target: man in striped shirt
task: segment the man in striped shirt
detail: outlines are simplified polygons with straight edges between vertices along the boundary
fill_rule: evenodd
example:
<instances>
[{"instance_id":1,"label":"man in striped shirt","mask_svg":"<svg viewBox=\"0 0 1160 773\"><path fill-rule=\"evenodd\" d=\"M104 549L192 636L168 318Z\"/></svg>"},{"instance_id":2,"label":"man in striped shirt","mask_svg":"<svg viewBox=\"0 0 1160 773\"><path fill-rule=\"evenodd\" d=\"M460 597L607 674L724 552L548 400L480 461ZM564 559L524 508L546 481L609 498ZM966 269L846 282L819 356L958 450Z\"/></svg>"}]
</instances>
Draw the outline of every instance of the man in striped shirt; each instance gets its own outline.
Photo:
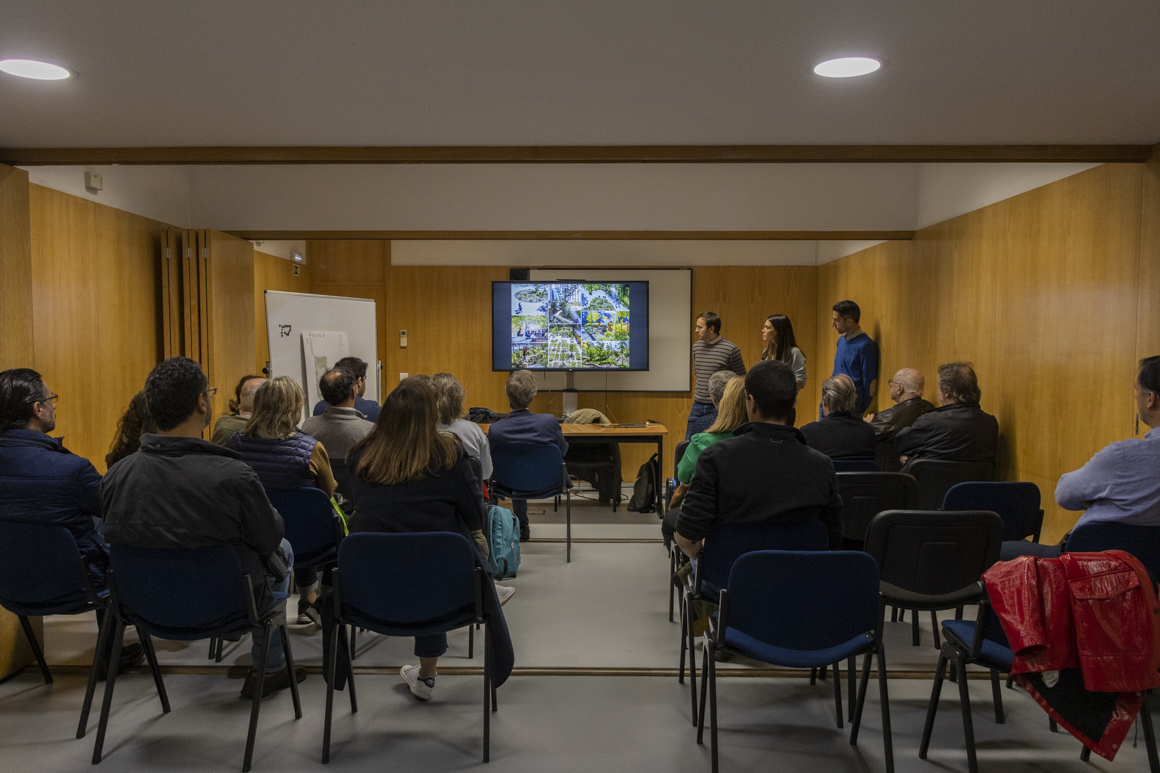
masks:
<instances>
[{"instance_id":1,"label":"man in striped shirt","mask_svg":"<svg viewBox=\"0 0 1160 773\"><path fill-rule=\"evenodd\" d=\"M695 421L714 410L709 388L709 379L715 373L722 370L731 371L743 377L746 373L746 368L739 348L733 343L720 335L721 321L716 313L708 311L697 317L695 332L697 339L692 346L692 359L696 382L694 398L687 425L685 440L689 440Z\"/></svg>"}]
</instances>

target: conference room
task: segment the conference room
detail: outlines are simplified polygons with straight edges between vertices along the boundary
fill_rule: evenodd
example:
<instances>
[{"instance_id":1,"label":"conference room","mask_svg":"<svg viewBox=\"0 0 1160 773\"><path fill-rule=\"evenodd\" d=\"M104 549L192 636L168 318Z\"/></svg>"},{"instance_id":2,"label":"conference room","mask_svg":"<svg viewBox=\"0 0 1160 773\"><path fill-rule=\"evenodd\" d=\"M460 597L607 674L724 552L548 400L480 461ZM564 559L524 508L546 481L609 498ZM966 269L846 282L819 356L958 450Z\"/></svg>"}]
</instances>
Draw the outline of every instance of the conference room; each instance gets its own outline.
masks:
<instances>
[{"instance_id":1,"label":"conference room","mask_svg":"<svg viewBox=\"0 0 1160 773\"><path fill-rule=\"evenodd\" d=\"M504 517L516 573L483 559L463 571L470 615L451 624L429 701L400 672L422 660L414 634L335 597L336 577L356 587L363 534L355 491L369 479L331 452L338 504L350 518L320 559L295 537L298 501L270 494L294 553L284 615L215 629L203 638L142 636L134 624L130 558L112 542L113 595L73 584L74 605L45 606L47 542L22 526L49 499L3 456L32 423L0 430L0 754L11 770L176 770L459 769L488 762L517 770L1006 770L1160 770L1146 718L1158 704L1149 689L1095 737L1059 706L1020 650L997 663L972 647L976 619L990 618L987 641L1012 639L1002 598L978 592L982 574L1030 564L998 549L1128 550L1149 568L1160 520L1133 520L1130 542L1070 541L1092 499L1073 507L1060 484L1116 443L1143 445L1150 428L1148 358L1160 354L1160 122L1154 50L1160 12L1147 2L1097 9L1083 2L961 5L621 4L575 4L68 4L64 14L27 2L6 2L0 45L0 373L32 368L45 392L16 402L112 490L110 453L151 373L170 358L192 359L206 380L193 398L205 442L223 416L246 428L245 376L301 392L295 423L302 429L331 403L322 382L344 356L366 364L352 394L395 418L408 391L440 398L429 377L449 373L462 388L463 418L491 441L489 462L467 480L489 530ZM784 424L841 497L827 546L756 536L744 547L688 561L691 512L707 507L709 462L723 458L739 425ZM869 421L919 397L934 411L969 402L997 425L992 454L977 474L901 457L906 429L871 458L825 458L796 430L846 414ZM743 552L789 576L760 589L758 605L790 638L747 650L714 628L726 613L743 619L745 591L729 574ZM530 410L568 442L543 485L520 485L534 465L492 437L521 410L517 371L531 372ZM421 599L438 564L364 558L363 570L395 571L363 597ZM288 645L283 688L252 700L262 626ZM745 379L721 378L711 399L704 351L735 348ZM793 412L762 413L762 377L795 380ZM969 484L1018 485L1028 528ZM889 542L883 511L922 513L902 526L931 533L905 548ZM850 374L843 353L862 332L875 347L875 368ZM942 367L968 362L978 396L957 396ZM805 485L770 465L733 486ZM139 661L95 668L121 631ZM837 652L833 634L866 617L856 648ZM889 549L904 554L914 590L885 569ZM846 372L860 403L846 410L830 400ZM402 436L385 417L362 430L370 439ZM358 684L329 690L331 659ZM320 587L297 572L316 560ZM174 582L192 599L209 585ZM930 546L952 540L969 559ZM1084 695L1128 699L1120 687ZM1143 571L1133 599L1154 587Z\"/></svg>"}]
</instances>

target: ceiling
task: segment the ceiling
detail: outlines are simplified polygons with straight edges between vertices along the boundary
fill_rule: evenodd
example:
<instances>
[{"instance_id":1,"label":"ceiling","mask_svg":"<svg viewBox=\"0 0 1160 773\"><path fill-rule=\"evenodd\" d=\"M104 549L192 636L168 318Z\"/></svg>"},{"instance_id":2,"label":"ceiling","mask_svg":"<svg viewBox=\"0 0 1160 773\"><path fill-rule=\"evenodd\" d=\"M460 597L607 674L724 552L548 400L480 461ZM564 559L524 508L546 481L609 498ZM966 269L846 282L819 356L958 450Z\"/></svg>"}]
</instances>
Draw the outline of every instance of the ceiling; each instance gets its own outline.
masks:
<instances>
[{"instance_id":1,"label":"ceiling","mask_svg":"<svg viewBox=\"0 0 1160 773\"><path fill-rule=\"evenodd\" d=\"M1160 4L1150 0L1101 4L1083 0L1010 0L789 3L766 0L586 0L582 2L331 2L280 0L179 3L5 0L0 28L0 58L40 58L72 68L78 77L48 84L0 75L0 147L256 146L882 144L1148 144L1160 142ZM864 78L831 81L811 74L814 63L843 54L881 57L884 69Z\"/></svg>"}]
</instances>

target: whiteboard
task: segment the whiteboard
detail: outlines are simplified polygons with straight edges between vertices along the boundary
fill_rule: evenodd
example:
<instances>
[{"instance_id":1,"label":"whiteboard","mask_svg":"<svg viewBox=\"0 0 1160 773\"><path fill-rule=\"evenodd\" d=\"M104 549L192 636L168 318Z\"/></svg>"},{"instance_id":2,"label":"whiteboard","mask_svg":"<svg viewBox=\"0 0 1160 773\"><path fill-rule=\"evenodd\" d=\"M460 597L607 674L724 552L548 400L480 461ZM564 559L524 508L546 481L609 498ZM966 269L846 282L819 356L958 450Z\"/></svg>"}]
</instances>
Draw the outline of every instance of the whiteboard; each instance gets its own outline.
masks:
<instances>
[{"instance_id":1,"label":"whiteboard","mask_svg":"<svg viewBox=\"0 0 1160 773\"><path fill-rule=\"evenodd\" d=\"M366 397L381 403L381 365L377 358L377 329L375 301L367 299L266 290L264 294L267 318L267 336L270 355L269 376L290 376L301 386L306 394L312 393L307 384L307 370L303 353L302 332L344 332L347 336L350 355L358 357L368 363ZM307 416L312 412L313 405L306 405Z\"/></svg>"},{"instance_id":2,"label":"whiteboard","mask_svg":"<svg viewBox=\"0 0 1160 773\"><path fill-rule=\"evenodd\" d=\"M574 379L577 391L659 391L686 392L691 389L691 349L693 341L693 325L691 289L692 270L687 268L667 269L620 269L554 268L530 270L530 280L581 279L595 281L649 281L649 370L629 372L575 372ZM540 389L557 391L565 388L566 374L558 373L536 373Z\"/></svg>"}]
</instances>

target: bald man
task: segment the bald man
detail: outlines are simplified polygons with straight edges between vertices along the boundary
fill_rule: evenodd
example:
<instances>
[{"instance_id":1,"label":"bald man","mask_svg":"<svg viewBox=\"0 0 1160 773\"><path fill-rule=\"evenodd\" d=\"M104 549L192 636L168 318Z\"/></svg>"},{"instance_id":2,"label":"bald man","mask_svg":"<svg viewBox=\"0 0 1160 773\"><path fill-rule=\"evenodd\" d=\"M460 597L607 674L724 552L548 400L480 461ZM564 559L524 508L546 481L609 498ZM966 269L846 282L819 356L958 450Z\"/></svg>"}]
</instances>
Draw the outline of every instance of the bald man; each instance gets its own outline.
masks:
<instances>
[{"instance_id":1,"label":"bald man","mask_svg":"<svg viewBox=\"0 0 1160 773\"><path fill-rule=\"evenodd\" d=\"M919 371L909 368L902 368L889 381L889 394L895 405L877 414L870 414L864 417L865 421L870 422L874 430L877 443L892 440L899 430L911 426L919 416L936 408L923 398L925 379Z\"/></svg>"}]
</instances>

